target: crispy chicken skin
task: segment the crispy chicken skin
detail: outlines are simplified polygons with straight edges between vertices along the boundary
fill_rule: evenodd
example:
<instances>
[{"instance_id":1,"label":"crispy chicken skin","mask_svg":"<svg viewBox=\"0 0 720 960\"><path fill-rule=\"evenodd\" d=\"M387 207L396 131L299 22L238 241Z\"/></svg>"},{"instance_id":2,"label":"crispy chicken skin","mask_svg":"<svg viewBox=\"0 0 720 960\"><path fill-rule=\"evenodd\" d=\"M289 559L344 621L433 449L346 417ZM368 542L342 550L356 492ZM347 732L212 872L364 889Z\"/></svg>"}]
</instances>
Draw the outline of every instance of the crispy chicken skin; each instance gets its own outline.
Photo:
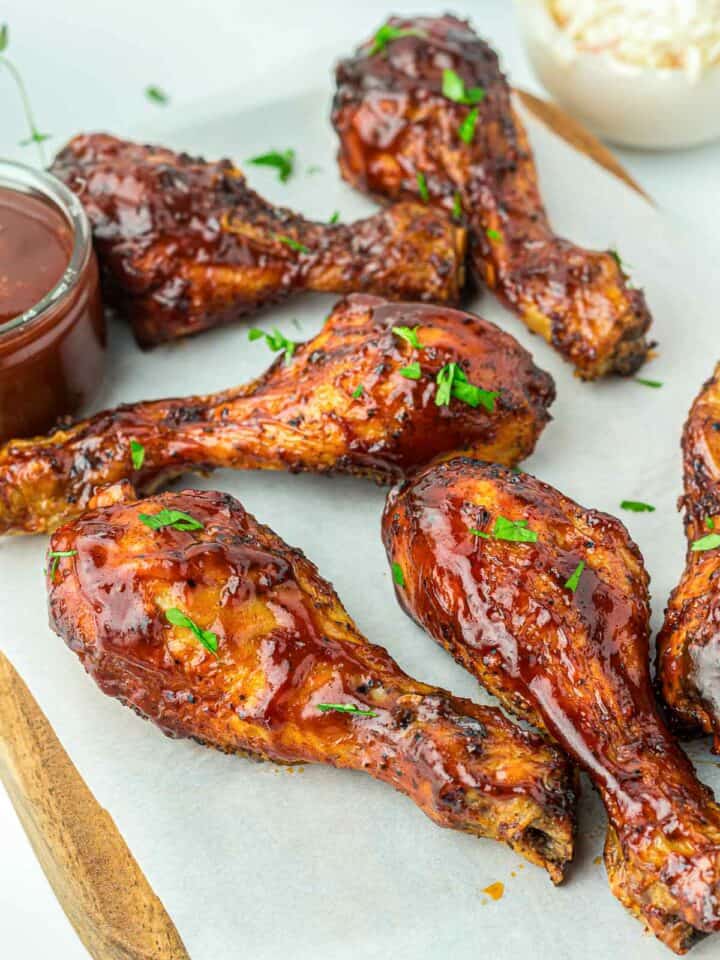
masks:
<instances>
[{"instance_id":1,"label":"crispy chicken skin","mask_svg":"<svg viewBox=\"0 0 720 960\"><path fill-rule=\"evenodd\" d=\"M95 486L128 478L142 492L154 491L160 484L185 472L224 467L359 474L387 483L435 457L465 452L512 465L530 454L549 416L547 410L555 395L551 377L535 367L529 354L513 338L490 323L466 313L430 305L396 304L365 295L356 295L338 303L318 336L298 347L289 362L279 357L264 375L246 385L219 394L123 405L40 438L10 441L0 449L0 532L44 532L84 510ZM471 384L498 393L493 411L454 398L438 407L435 377L448 363L457 363ZM392 330L416 327L420 350ZM141 444L145 456L140 469L133 467L132 444ZM421 379L409 379L399 371L419 363Z\"/></svg>"},{"instance_id":2,"label":"crispy chicken skin","mask_svg":"<svg viewBox=\"0 0 720 960\"><path fill-rule=\"evenodd\" d=\"M462 458L427 468L389 494L382 530L389 558L403 570L404 586L395 586L402 607L510 710L545 729L589 775L605 803L610 824L605 849L605 861L612 892L670 948L681 954L705 933L720 930L720 808L664 725L653 697L648 666L649 605L648 579L640 553L622 524L613 517L583 508L532 476ZM537 535L537 542L515 542L492 537L498 517L525 522ZM585 564L574 592L567 582L581 562Z\"/></svg>"},{"instance_id":3,"label":"crispy chicken skin","mask_svg":"<svg viewBox=\"0 0 720 960\"><path fill-rule=\"evenodd\" d=\"M208 162L159 147L137 144L104 134L78 135L59 153L50 170L80 197L91 223L107 299L128 315L139 343L149 346L226 323L302 289L335 293L368 292L392 298L439 302L457 302L464 277L465 231L442 212L415 202L403 203L352 225L309 222L288 209L273 206L247 187L244 175L228 160Z\"/></svg>"},{"instance_id":4,"label":"crispy chicken skin","mask_svg":"<svg viewBox=\"0 0 720 960\"><path fill-rule=\"evenodd\" d=\"M585 250L553 234L539 193L536 170L524 127L512 108L510 90L493 51L465 22L446 15L438 18L391 18L391 25L412 31L371 56L371 41L337 66L337 87L332 118L340 140L339 162L343 176L350 183L371 195L392 200L416 199L426 190L432 203L449 211L460 209L470 230L472 263L478 276L514 311L574 366L580 378L593 379L610 373L631 374L645 361L649 349L644 335L651 321L642 292L630 288L618 258L610 253ZM452 69L464 80L465 91L480 87L486 94L476 107L447 99L442 93L444 70ZM461 140L459 128L477 108L477 121L471 143Z\"/></svg>"},{"instance_id":5,"label":"crispy chicken skin","mask_svg":"<svg viewBox=\"0 0 720 960\"><path fill-rule=\"evenodd\" d=\"M284 763L316 762L365 771L406 794L438 825L504 841L559 882L574 849L574 783L572 769L560 752L537 735L519 730L496 709L483 707L407 677L386 651L360 634L332 588L305 557L256 520L230 495L192 490L129 503L130 486L102 491L93 510L55 532L50 549L74 554L48 566L47 580L51 625L77 655L103 692L118 699L174 737L189 737L229 753L244 753ZM204 526L200 530L150 529L141 518L163 510L181 510ZM182 611L197 627L214 633L218 652L206 648L188 626L171 626L164 612L171 608ZM319 704L337 704L374 715L320 710Z\"/></svg>"},{"instance_id":6,"label":"crispy chicken skin","mask_svg":"<svg viewBox=\"0 0 720 960\"><path fill-rule=\"evenodd\" d=\"M657 682L675 725L684 732L696 732L699 728L714 736L714 750L720 753L720 589L720 549L693 551L691 546L694 541L720 531L720 363L692 405L683 435L684 495L681 500L688 546L685 571L669 602L663 627L657 639Z\"/></svg>"}]
</instances>

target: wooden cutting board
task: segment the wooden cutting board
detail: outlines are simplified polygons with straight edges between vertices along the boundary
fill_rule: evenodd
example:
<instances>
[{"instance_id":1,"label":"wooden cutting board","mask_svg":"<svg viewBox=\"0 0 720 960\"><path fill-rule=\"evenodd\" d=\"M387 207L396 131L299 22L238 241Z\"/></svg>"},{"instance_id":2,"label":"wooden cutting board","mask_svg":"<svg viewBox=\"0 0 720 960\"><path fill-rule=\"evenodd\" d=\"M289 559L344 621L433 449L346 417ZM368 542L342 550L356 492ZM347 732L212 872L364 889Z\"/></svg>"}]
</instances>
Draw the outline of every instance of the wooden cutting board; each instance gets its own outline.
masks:
<instances>
[{"instance_id":1,"label":"wooden cutting board","mask_svg":"<svg viewBox=\"0 0 720 960\"><path fill-rule=\"evenodd\" d=\"M37 857L65 913L94 960L190 960L178 932L123 839L109 813L100 806L68 756L32 695L8 660L0 652L0 775ZM648 196L600 141L553 104L522 90L514 91L525 109L560 137L643 196Z\"/></svg>"}]
</instances>

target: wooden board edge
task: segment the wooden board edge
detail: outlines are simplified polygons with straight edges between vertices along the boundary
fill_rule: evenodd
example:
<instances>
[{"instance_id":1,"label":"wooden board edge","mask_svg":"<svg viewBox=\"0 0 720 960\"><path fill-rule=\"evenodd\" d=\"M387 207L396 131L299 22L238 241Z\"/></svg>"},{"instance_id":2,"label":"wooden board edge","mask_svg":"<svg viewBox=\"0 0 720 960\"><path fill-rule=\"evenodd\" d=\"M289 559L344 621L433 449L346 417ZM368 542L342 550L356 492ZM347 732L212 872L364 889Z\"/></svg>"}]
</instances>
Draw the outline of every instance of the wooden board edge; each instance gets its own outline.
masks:
<instances>
[{"instance_id":1,"label":"wooden board edge","mask_svg":"<svg viewBox=\"0 0 720 960\"><path fill-rule=\"evenodd\" d=\"M514 88L514 92L523 106L536 118L566 142L622 181L652 204L653 200L649 196L624 168L612 152L594 135L555 104L538 97L522 89Z\"/></svg>"},{"instance_id":2,"label":"wooden board edge","mask_svg":"<svg viewBox=\"0 0 720 960\"><path fill-rule=\"evenodd\" d=\"M109 813L99 804L57 738L43 712L8 659L0 651L0 776L36 855L66 915L94 960L190 960L177 930L125 842Z\"/></svg>"}]
</instances>

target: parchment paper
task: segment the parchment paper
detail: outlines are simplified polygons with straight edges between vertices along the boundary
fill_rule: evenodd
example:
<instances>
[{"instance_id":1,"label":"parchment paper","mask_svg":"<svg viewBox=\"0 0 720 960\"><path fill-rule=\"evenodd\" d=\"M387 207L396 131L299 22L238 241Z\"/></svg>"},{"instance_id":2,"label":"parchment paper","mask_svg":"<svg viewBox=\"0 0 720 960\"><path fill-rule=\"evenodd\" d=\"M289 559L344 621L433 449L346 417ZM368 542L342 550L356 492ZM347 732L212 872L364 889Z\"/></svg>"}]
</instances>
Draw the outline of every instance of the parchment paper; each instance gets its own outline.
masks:
<instances>
[{"instance_id":1,"label":"parchment paper","mask_svg":"<svg viewBox=\"0 0 720 960\"><path fill-rule=\"evenodd\" d=\"M42 574L44 537L0 540L1 644L29 685L99 801L109 809L180 931L194 960L354 958L407 960L547 957L597 960L631 954L637 960L669 956L610 895L602 866L595 863L604 835L604 812L587 784L582 802L578 858L565 886L555 890L543 871L526 864L502 845L438 829L404 797L363 775L316 767L286 769L225 756L183 741L172 741L99 692L47 624ZM621 498L645 500L657 506L655 514L621 515L643 552L652 577L654 627L683 565L684 541L675 503L680 490L679 434L690 403L719 356L717 250L712 239L690 234L537 124L528 122L546 200L557 230L588 246L617 248L638 284L647 289L659 354L641 374L666 383L660 391L622 380L582 385L555 353L487 295L475 303L476 310L513 333L555 377L559 400L528 469L586 505L618 513ZM369 639L385 645L408 673L486 702L476 683L401 613L395 601L378 532L385 491L363 480L225 471L176 485L222 488L238 496L249 510L317 563ZM176 129L156 134L159 140L210 156L229 155L241 162L271 148L295 147L300 170L285 186L277 182L273 171L247 166L252 185L271 198L324 220L337 209L347 221L374 208L340 182L326 94L322 91L247 110L214 107L183 115ZM262 341L248 344L245 324L142 354L122 325L113 326L108 384L98 405L225 388L259 374L272 359ZM315 296L297 299L251 322L301 340L317 332L334 299ZM690 746L702 780L720 787L720 772L701 743ZM720 937L703 942L693 957L718 956ZM481 891L496 880L505 883L505 896L495 903Z\"/></svg>"}]
</instances>

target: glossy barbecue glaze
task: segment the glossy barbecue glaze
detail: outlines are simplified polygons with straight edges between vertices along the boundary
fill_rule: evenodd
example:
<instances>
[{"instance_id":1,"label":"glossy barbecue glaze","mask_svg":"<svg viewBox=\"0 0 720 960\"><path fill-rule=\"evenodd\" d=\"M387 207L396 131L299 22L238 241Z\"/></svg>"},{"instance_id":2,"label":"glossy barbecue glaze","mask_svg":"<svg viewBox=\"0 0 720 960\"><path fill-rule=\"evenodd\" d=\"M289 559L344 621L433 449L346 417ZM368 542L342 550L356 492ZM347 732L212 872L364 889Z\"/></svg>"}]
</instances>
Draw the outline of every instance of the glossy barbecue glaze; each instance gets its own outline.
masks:
<instances>
[{"instance_id":1,"label":"glossy barbecue glaze","mask_svg":"<svg viewBox=\"0 0 720 960\"><path fill-rule=\"evenodd\" d=\"M639 551L620 522L610 516L586 510L535 478L492 465L461 459L426 469L390 494L382 529L389 558L401 567L406 585L395 588L406 611L510 709L547 730L589 774L607 808L610 825L604 854L608 875L614 894L674 951L683 952L703 933L720 930L720 811L709 790L696 779L692 766L663 725L652 694L648 668L648 580ZM471 531L491 532L498 517L525 522L539 537L534 544L476 537ZM581 561L586 564L574 593L565 585Z\"/></svg>"},{"instance_id":2,"label":"glossy barbecue glaze","mask_svg":"<svg viewBox=\"0 0 720 960\"><path fill-rule=\"evenodd\" d=\"M227 160L208 162L159 147L140 145L102 134L76 136L56 158L51 171L79 195L91 221L107 297L129 315L140 344L151 345L228 322L302 289L337 293L366 292L401 299L456 303L464 278L465 231L443 213L416 203L403 203L358 223L331 225L311 222L284 208L274 207L247 187L244 175Z\"/></svg>"},{"instance_id":3,"label":"glossy barbecue glaze","mask_svg":"<svg viewBox=\"0 0 720 960\"><path fill-rule=\"evenodd\" d=\"M389 43L384 51L370 56L370 42L361 46L355 56L339 63L332 120L340 138L340 167L346 180L368 193L393 200L418 198L418 174L423 174L431 201L451 212L459 203L471 233L472 257L476 272L527 324L574 364L580 377L590 379L609 373L631 374L646 359L648 348L644 335L651 321L642 292L630 288L620 263L611 253L587 251L555 235L547 219L538 188L536 171L524 128L512 108L510 91L493 50L464 22L449 16L437 18L391 19L390 23L416 32ZM445 69L455 70L467 88L480 87L485 91L471 144L464 143L457 131L475 107L449 100L442 95L442 76Z\"/></svg>"},{"instance_id":4,"label":"glossy barbecue glaze","mask_svg":"<svg viewBox=\"0 0 720 960\"><path fill-rule=\"evenodd\" d=\"M549 417L547 410L555 394L552 379L533 365L531 357L512 337L478 317L445 308L389 302L360 294L339 303L316 338L298 347L289 363L279 357L264 375L247 385L217 395L125 405L44 437L26 441L13 441L0 448L0 532L45 531L83 510L96 485L129 478L144 492L188 470L205 471L215 467L353 473L390 481L437 456L465 451L511 465L529 454ZM437 406L435 375L448 362L458 362L472 384L499 393L493 412L452 399L449 405ZM391 331L396 326L418 327L419 350ZM132 467L131 442L144 447L144 463L138 471ZM398 371L416 361L423 372L419 380L407 379Z\"/></svg>"},{"instance_id":5,"label":"glossy barbecue glaze","mask_svg":"<svg viewBox=\"0 0 720 960\"><path fill-rule=\"evenodd\" d=\"M694 730L698 728L714 735L716 753L720 747L720 548L693 552L690 544L715 532L720 533L720 365L718 365L692 406L683 434L684 496L681 501L685 514L685 529L688 545L685 571L669 602L664 625L657 639L657 680L665 701L671 709L673 719L681 729Z\"/></svg>"},{"instance_id":6,"label":"glossy barbecue glaze","mask_svg":"<svg viewBox=\"0 0 720 960\"><path fill-rule=\"evenodd\" d=\"M128 484L101 492L97 507L53 535L51 550L77 552L47 567L51 625L63 637L104 692L121 700L172 736L189 737L228 752L245 752L280 762L319 762L365 771L408 795L437 824L502 840L560 881L573 849L573 774L565 758L539 736L519 730L496 709L482 707L407 677L382 647L371 644L358 632L332 588L303 555L253 519L233 497L215 492L189 491L131 503ZM184 511L204 526L201 530L149 529L139 514L156 514L163 508ZM203 647L188 628L169 625L164 612L174 606L217 637L217 655ZM337 704L373 712L374 716L320 711L318 704Z\"/></svg>"}]
</instances>

